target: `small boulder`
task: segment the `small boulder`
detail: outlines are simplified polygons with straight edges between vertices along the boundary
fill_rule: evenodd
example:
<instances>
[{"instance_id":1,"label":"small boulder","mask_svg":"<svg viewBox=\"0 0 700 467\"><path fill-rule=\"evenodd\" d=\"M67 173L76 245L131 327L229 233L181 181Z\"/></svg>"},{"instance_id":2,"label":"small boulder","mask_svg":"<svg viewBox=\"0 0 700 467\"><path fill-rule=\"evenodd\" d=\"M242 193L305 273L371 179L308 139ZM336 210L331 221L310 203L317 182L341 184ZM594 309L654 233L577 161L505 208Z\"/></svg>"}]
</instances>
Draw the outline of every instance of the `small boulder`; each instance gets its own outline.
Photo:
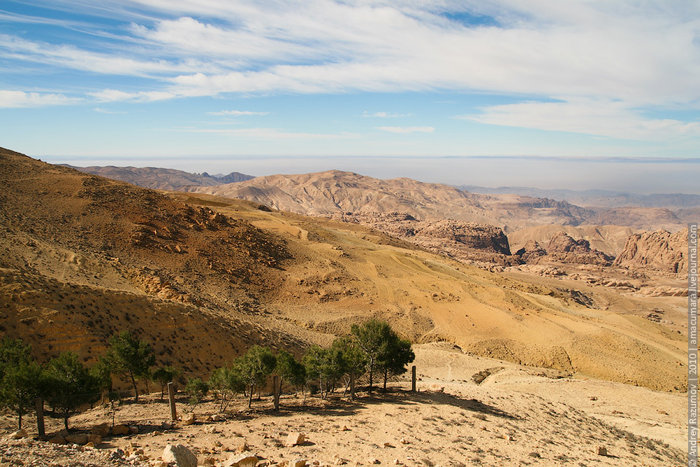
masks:
<instances>
[{"instance_id":1,"label":"small boulder","mask_svg":"<svg viewBox=\"0 0 700 467\"><path fill-rule=\"evenodd\" d=\"M130 425L132 426L129 426L129 430L130 434L134 435L139 433L139 429L138 426L134 425Z\"/></svg>"},{"instance_id":2,"label":"small boulder","mask_svg":"<svg viewBox=\"0 0 700 467\"><path fill-rule=\"evenodd\" d=\"M102 423L104 424L97 425L92 427L91 432L92 434L97 435L103 438L109 435L110 433L110 427L108 423Z\"/></svg>"},{"instance_id":3,"label":"small boulder","mask_svg":"<svg viewBox=\"0 0 700 467\"><path fill-rule=\"evenodd\" d=\"M597 454L600 456L608 456L607 448L604 446L599 446L597 449Z\"/></svg>"},{"instance_id":4,"label":"small boulder","mask_svg":"<svg viewBox=\"0 0 700 467\"><path fill-rule=\"evenodd\" d=\"M186 447L182 445L172 445L168 444L165 448L161 457L164 462L173 463L178 467L196 467L198 462L196 456Z\"/></svg>"},{"instance_id":5,"label":"small boulder","mask_svg":"<svg viewBox=\"0 0 700 467\"><path fill-rule=\"evenodd\" d=\"M88 434L87 437L87 443L92 443L94 447L95 446L99 445L102 441L102 437L100 435L96 434Z\"/></svg>"},{"instance_id":6,"label":"small boulder","mask_svg":"<svg viewBox=\"0 0 700 467\"><path fill-rule=\"evenodd\" d=\"M258 457L248 452L240 454L232 454L229 458L223 465L226 467L255 467L259 460Z\"/></svg>"},{"instance_id":7,"label":"small boulder","mask_svg":"<svg viewBox=\"0 0 700 467\"><path fill-rule=\"evenodd\" d=\"M88 438L87 434L81 433L77 433L73 434L70 434L65 436L65 441L68 443L72 444L83 445L87 443L88 442Z\"/></svg>"},{"instance_id":8,"label":"small boulder","mask_svg":"<svg viewBox=\"0 0 700 467\"><path fill-rule=\"evenodd\" d=\"M304 467L308 464L307 463L306 459L298 458L289 462L288 467Z\"/></svg>"},{"instance_id":9,"label":"small boulder","mask_svg":"<svg viewBox=\"0 0 700 467\"><path fill-rule=\"evenodd\" d=\"M120 436L127 435L130 433L130 428L126 425L121 424L119 425L115 425L112 429L111 431L112 435L116 436Z\"/></svg>"},{"instance_id":10,"label":"small boulder","mask_svg":"<svg viewBox=\"0 0 700 467\"><path fill-rule=\"evenodd\" d=\"M183 416L182 424L185 425L185 426L194 424L196 420L196 417L194 413L191 413L184 417Z\"/></svg>"},{"instance_id":11,"label":"small boulder","mask_svg":"<svg viewBox=\"0 0 700 467\"><path fill-rule=\"evenodd\" d=\"M373 465L374 464L381 464L380 460L375 458L370 458L367 460L367 464Z\"/></svg>"},{"instance_id":12,"label":"small boulder","mask_svg":"<svg viewBox=\"0 0 700 467\"><path fill-rule=\"evenodd\" d=\"M66 440L62 435L58 434L48 440L49 443L54 444L59 444L61 445L66 444Z\"/></svg>"},{"instance_id":13,"label":"small boulder","mask_svg":"<svg viewBox=\"0 0 700 467\"><path fill-rule=\"evenodd\" d=\"M297 432L291 432L287 437L285 444L287 447L291 447L295 446L300 445L305 442L305 436L303 433Z\"/></svg>"}]
</instances>

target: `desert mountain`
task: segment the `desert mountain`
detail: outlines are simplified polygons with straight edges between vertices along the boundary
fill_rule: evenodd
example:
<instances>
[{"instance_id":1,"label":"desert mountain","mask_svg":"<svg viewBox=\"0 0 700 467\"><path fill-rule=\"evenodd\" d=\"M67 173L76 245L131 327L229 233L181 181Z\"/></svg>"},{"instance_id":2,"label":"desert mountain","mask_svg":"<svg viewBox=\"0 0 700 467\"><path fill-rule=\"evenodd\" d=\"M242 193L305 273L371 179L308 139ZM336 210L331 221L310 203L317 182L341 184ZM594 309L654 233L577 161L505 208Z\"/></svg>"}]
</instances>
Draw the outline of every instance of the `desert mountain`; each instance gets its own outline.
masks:
<instances>
[{"instance_id":1,"label":"desert mountain","mask_svg":"<svg viewBox=\"0 0 700 467\"><path fill-rule=\"evenodd\" d=\"M521 272L495 274L451 260L362 225L272 211L254 203L191 193L165 194L47 164L7 150L0 151L0 225L4 231L0 241L0 305L5 313L0 320L5 335L25 337L40 355L52 355L71 348L87 358L99 352L112 332L129 327L154 344L162 362L168 360L201 377L254 342L299 351L311 342L328 343L334 336L347 333L351 325L372 316L388 320L401 334L416 342L450 341L470 354L560 370L562 374L586 375L665 390L685 389L685 300L681 297L645 297L562 278L539 277ZM464 225L447 223L432 226L434 238L452 238L472 242ZM506 246L499 241L489 247L496 251ZM650 314L663 317L652 322Z\"/></svg>"},{"instance_id":2,"label":"desert mountain","mask_svg":"<svg viewBox=\"0 0 700 467\"><path fill-rule=\"evenodd\" d=\"M190 186L207 186L239 182L252 179L252 176L233 171L227 175L211 175L205 172L201 174L196 174L174 169L147 167L140 168L136 167L91 166L89 167L71 167L83 172L125 182L147 188L166 190L181 190Z\"/></svg>"},{"instance_id":3,"label":"desert mountain","mask_svg":"<svg viewBox=\"0 0 700 467\"><path fill-rule=\"evenodd\" d=\"M276 209L314 216L330 216L348 214L405 213L418 220L441 220L446 219L498 226L508 231L525 226L545 224L578 225L594 213L565 202L515 195L484 195L471 193L446 185L425 183L405 178L382 180L349 172L329 171L302 175L279 175L260 177L238 184L192 188L192 191L248 200L267 205Z\"/></svg>"}]
</instances>

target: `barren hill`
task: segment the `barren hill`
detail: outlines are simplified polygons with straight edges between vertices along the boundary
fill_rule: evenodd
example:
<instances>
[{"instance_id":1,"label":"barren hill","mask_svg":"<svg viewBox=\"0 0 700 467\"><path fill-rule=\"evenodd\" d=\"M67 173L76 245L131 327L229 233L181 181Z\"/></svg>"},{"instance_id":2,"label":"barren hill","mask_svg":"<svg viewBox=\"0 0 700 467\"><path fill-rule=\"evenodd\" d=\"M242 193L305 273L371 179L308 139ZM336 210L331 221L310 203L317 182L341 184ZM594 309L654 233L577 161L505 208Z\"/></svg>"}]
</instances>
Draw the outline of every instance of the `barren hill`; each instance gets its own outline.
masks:
<instances>
[{"instance_id":1,"label":"barren hill","mask_svg":"<svg viewBox=\"0 0 700 467\"><path fill-rule=\"evenodd\" d=\"M197 174L174 169L146 167L90 166L88 167L70 167L83 172L129 183L146 188L169 190L180 190L190 186L207 186L239 182L252 179L252 176L236 172L221 176L211 175L207 173Z\"/></svg>"},{"instance_id":2,"label":"barren hill","mask_svg":"<svg viewBox=\"0 0 700 467\"><path fill-rule=\"evenodd\" d=\"M253 203L193 193L163 194L60 167L48 165L10 151L0 151L0 225L5 233L0 239L0 303L7 312L0 321L6 335L27 337L41 356L72 348L89 359L116 329L131 327L156 344L161 360L170 359L204 377L210 369L255 341L299 351L310 342L326 343L368 316L387 319L400 333L416 342L448 341L472 354L557 369L563 374L585 375L666 390L684 390L686 382L683 297L644 297L565 279L544 278L523 273L495 274L445 258L361 225L272 211ZM435 226L434 235L468 239L458 225ZM440 205L439 196L433 195L423 206ZM663 315L663 321L650 321L648 314ZM396 183L411 187L417 182L403 180ZM454 191L452 197L470 197Z\"/></svg>"},{"instance_id":3,"label":"barren hill","mask_svg":"<svg viewBox=\"0 0 700 467\"><path fill-rule=\"evenodd\" d=\"M420 220L450 219L499 226L508 231L528 225L550 224L577 225L593 213L565 202L514 195L484 195L471 193L446 185L425 183L405 178L382 180L349 172L329 171L302 175L279 175L260 177L242 183L208 187L191 188L193 191L249 200L270 206L276 209L310 215L368 214L397 212L406 213Z\"/></svg>"}]
</instances>

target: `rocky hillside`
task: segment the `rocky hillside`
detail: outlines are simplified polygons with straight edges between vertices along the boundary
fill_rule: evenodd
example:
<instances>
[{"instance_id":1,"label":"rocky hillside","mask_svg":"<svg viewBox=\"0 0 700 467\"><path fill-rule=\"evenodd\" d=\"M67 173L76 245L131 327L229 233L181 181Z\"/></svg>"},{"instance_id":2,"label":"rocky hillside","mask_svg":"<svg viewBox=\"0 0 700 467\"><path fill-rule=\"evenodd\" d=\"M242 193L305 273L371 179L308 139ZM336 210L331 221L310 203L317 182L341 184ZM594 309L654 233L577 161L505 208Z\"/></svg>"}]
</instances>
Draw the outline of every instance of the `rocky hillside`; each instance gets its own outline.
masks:
<instances>
[{"instance_id":1,"label":"rocky hillside","mask_svg":"<svg viewBox=\"0 0 700 467\"><path fill-rule=\"evenodd\" d=\"M125 182L147 188L166 190L181 190L191 186L208 186L246 181L252 179L252 176L236 172L221 176L211 175L207 173L198 174L172 169L149 167L142 167L92 166L88 167L71 167L83 172Z\"/></svg>"},{"instance_id":2,"label":"rocky hillside","mask_svg":"<svg viewBox=\"0 0 700 467\"><path fill-rule=\"evenodd\" d=\"M191 188L192 191L249 200L281 210L309 215L335 216L346 214L379 214L395 212L406 213L419 220L433 220L452 219L460 221L494 225L509 231L522 226L545 224L577 225L593 213L565 202L514 195L484 195L471 193L446 185L425 183L405 178L382 180L353 173L336 171L299 175L277 175L257 178L245 182L211 187Z\"/></svg>"},{"instance_id":3,"label":"rocky hillside","mask_svg":"<svg viewBox=\"0 0 700 467\"><path fill-rule=\"evenodd\" d=\"M545 225L525 228L508 234L511 250L516 251L523 247L530 241L534 241L544 246L553 238L562 232L575 239L588 241L591 247L611 256L618 256L624 248L630 235L634 233L633 229L629 227L610 225L591 225L569 226Z\"/></svg>"},{"instance_id":4,"label":"rocky hillside","mask_svg":"<svg viewBox=\"0 0 700 467\"><path fill-rule=\"evenodd\" d=\"M297 341L280 333L273 333L245 319L245 315L260 294L266 293L280 283L279 264L290 255L282 242L247 223L229 218L202 206L192 207L152 191L82 173L69 168L49 165L7 150L0 150L0 225L4 234L0 237L0 306L4 310L0 324L4 335L20 336L32 343L40 355L52 355L63 350L75 350L86 356L97 356L113 332L128 328L151 340L160 355L184 368L203 373L260 340L292 348ZM187 352L173 350L186 344Z\"/></svg>"},{"instance_id":5,"label":"rocky hillside","mask_svg":"<svg viewBox=\"0 0 700 467\"><path fill-rule=\"evenodd\" d=\"M632 269L645 270L651 268L668 273L686 275L688 270L688 260L687 256L688 244L688 229L672 233L665 231L647 232L635 234L629 237L624 249L614 262L616 266Z\"/></svg>"}]
</instances>

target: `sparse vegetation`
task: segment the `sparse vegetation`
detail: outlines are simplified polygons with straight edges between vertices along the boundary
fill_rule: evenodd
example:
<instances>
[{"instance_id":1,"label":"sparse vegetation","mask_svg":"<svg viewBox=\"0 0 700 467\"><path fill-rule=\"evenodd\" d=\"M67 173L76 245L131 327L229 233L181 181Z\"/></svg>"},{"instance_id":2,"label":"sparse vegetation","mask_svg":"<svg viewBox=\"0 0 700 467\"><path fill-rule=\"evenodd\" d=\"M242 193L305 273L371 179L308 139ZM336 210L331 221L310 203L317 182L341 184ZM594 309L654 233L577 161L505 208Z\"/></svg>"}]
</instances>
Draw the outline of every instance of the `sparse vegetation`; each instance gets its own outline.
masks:
<instances>
[{"instance_id":1,"label":"sparse vegetation","mask_svg":"<svg viewBox=\"0 0 700 467\"><path fill-rule=\"evenodd\" d=\"M140 340L129 331L123 331L110 339L110 348L108 354L108 358L112 365L112 370L118 374L128 376L133 387L136 402L138 402L138 389L136 381L137 378L148 378L150 371L150 367L154 365L155 361L155 355L149 343Z\"/></svg>"},{"instance_id":2,"label":"sparse vegetation","mask_svg":"<svg viewBox=\"0 0 700 467\"><path fill-rule=\"evenodd\" d=\"M77 412L82 405L96 401L99 397L99 381L92 376L88 369L84 367L75 353L65 352L48 362L44 375L45 396L53 411L53 415L64 418L64 427L68 430L68 420L71 415Z\"/></svg>"},{"instance_id":3,"label":"sparse vegetation","mask_svg":"<svg viewBox=\"0 0 700 467\"><path fill-rule=\"evenodd\" d=\"M22 429L22 417L30 411L33 406L34 400L40 393L41 368L33 358L31 354L31 347L19 340L4 338L0 344L0 406L7 408L15 412L18 417L18 428Z\"/></svg>"}]
</instances>

